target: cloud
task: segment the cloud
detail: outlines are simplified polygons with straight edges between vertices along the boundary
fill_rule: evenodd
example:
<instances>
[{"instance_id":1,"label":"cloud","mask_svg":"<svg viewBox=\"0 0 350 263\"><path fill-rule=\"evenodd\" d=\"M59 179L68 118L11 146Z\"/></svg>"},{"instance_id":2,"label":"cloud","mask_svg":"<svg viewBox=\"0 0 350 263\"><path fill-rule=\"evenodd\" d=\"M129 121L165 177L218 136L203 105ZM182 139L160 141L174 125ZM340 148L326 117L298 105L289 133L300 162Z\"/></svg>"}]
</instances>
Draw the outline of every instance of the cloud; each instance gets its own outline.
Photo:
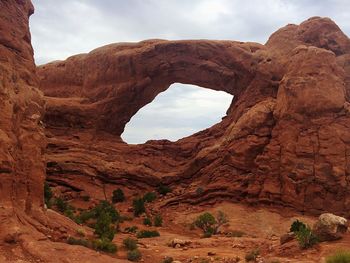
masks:
<instances>
[{"instance_id":1,"label":"cloud","mask_svg":"<svg viewBox=\"0 0 350 263\"><path fill-rule=\"evenodd\" d=\"M237 0L132 0L32 0L36 10L30 21L36 64L42 64L55 60L61 60L78 53L85 53L100 46L116 42L132 42L155 38L168 39L222 39L259 42L264 44L273 32L289 23L298 24L312 16L326 16L332 18L346 34L350 35L350 1L346 0L249 0L245 1ZM178 88L167 92L170 98L161 100L154 107L161 109L165 116L171 116L178 111L188 110L184 116L198 116L198 105L210 104L212 91L186 89L186 93ZM157 127L157 136L162 137L164 133L169 138L173 138L171 134L181 136L187 131L193 131L200 127L194 124L189 126L184 120L170 131L169 126ZM216 112L212 111L215 107L226 110L227 106L223 106L219 103L203 110L209 117ZM143 123L151 121L153 115L143 116ZM146 134L147 124L143 124L141 133ZM161 118L167 126L172 124L165 122L169 118ZM208 121L204 128L212 125ZM192 101L187 105L188 100Z\"/></svg>"}]
</instances>

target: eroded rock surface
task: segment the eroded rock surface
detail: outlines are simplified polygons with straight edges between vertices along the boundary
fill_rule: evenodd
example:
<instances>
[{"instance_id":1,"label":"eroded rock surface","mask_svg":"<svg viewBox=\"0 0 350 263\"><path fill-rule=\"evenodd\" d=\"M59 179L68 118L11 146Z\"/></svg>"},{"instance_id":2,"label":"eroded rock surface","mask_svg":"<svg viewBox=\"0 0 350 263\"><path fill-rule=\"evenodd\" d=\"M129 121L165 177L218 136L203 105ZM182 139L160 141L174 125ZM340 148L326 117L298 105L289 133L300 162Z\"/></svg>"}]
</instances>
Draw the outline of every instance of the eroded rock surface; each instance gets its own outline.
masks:
<instances>
[{"instance_id":1,"label":"eroded rock surface","mask_svg":"<svg viewBox=\"0 0 350 263\"><path fill-rule=\"evenodd\" d=\"M46 156L48 161L47 170L51 182L78 191L101 195L101 191L96 189L104 182L110 184L121 184L131 189L152 188L161 182L181 188L181 193L166 205L181 201L194 203L224 199L254 203L264 203L288 206L311 213L330 211L345 215L349 215L350 133L349 92L350 60L350 42L334 22L327 18L314 17L298 25L289 25L275 32L265 45L228 41L176 41L152 40L131 44L113 44L61 61L50 63L39 67L40 88L44 92L47 105L45 120L48 145ZM193 84L212 89L225 91L235 96L225 118L219 123L210 128L176 142L162 141L150 141L142 145L126 145L120 138L126 124L139 109L154 99L156 95L165 90L174 82ZM202 196L196 196L192 191L198 185L206 185Z\"/></svg>"}]
</instances>

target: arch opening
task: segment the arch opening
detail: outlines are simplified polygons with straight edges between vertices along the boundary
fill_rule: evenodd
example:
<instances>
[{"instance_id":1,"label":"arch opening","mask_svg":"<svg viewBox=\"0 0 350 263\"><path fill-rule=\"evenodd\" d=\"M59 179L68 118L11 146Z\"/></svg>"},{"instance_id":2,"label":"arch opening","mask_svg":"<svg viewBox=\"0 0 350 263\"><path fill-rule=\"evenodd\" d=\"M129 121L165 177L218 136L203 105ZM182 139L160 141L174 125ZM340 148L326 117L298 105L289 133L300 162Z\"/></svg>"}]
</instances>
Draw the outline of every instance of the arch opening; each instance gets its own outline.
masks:
<instances>
[{"instance_id":1,"label":"arch opening","mask_svg":"<svg viewBox=\"0 0 350 263\"><path fill-rule=\"evenodd\" d=\"M173 141L183 138L210 127L215 124L221 121L222 117L226 116L226 112L232 102L233 96L223 91L217 91L193 85L178 83L174 83L165 91L157 95L155 99L150 103L141 108L131 119L126 125L123 133L121 136L124 141L130 144L139 144L144 143L149 140L158 140L165 139Z\"/></svg>"}]
</instances>

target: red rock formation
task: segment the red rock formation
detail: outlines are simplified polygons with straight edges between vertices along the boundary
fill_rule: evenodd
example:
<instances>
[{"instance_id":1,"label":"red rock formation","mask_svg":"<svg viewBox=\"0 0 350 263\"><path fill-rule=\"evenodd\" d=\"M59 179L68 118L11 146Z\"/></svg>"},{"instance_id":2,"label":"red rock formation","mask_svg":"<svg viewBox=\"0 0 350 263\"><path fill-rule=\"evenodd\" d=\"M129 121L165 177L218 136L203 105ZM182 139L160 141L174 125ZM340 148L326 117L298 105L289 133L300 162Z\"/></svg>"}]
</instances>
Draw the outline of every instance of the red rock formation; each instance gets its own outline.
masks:
<instances>
[{"instance_id":1,"label":"red rock formation","mask_svg":"<svg viewBox=\"0 0 350 263\"><path fill-rule=\"evenodd\" d=\"M71 57L64 61L55 62L39 67L40 86L45 95L47 106L45 120L49 142L47 153L49 179L53 182L98 195L96 187L102 181L112 184L123 184L129 188L152 187L161 182L185 188L175 199L167 204L180 201L196 203L208 200L228 199L253 203L267 203L294 207L299 210L314 213L325 211L349 214L350 136L349 96L350 92L350 41L330 19L314 17L298 25L288 25L272 35L266 45L228 41L175 41L153 40L132 44L114 44L99 48L89 53ZM150 141L142 145L126 145L120 138L126 124L139 109L154 99L156 95L165 90L174 82L193 84L216 90L223 90L235 96L225 119L213 127L176 142L162 141ZM200 184L207 185L203 196L199 197L192 190Z\"/></svg>"}]
</instances>

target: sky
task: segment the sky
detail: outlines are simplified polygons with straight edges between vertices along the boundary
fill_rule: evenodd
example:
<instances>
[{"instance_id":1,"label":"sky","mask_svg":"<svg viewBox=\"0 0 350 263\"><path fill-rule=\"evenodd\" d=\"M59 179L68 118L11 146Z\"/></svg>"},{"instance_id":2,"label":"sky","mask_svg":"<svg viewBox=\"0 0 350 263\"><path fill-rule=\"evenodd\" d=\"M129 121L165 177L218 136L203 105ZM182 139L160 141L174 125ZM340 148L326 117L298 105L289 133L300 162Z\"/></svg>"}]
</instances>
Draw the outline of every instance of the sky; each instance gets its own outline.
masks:
<instances>
[{"instance_id":1,"label":"sky","mask_svg":"<svg viewBox=\"0 0 350 263\"><path fill-rule=\"evenodd\" d=\"M279 28L291 23L298 24L312 16L327 16L334 20L346 34L350 36L350 0L191 0L32 0L35 7L35 13L30 20L31 31L36 63L43 64L55 60L62 60L74 54L85 53L103 45L118 42L132 42L156 38L173 40L182 39L209 39L250 41L265 43L270 35ZM127 126L123 138L130 143L142 143L149 139L166 139L175 140L191 134L216 123L223 117L233 97L224 93L181 84L174 84L167 91L158 95L154 101L140 110ZM156 115L161 109L162 115Z\"/></svg>"}]
</instances>

